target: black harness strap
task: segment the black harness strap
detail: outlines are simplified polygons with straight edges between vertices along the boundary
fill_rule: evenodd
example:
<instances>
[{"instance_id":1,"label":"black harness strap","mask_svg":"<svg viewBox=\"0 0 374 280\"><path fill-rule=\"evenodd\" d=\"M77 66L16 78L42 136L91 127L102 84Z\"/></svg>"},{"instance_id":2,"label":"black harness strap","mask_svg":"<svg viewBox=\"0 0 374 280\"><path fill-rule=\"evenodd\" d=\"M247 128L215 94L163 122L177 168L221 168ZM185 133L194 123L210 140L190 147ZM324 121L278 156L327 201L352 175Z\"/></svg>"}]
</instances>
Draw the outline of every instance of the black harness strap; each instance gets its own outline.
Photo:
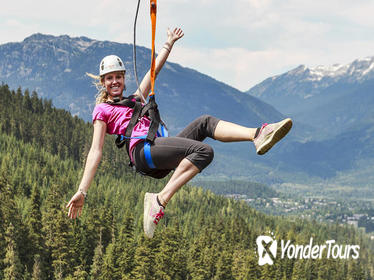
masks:
<instances>
[{"instance_id":1,"label":"black harness strap","mask_svg":"<svg viewBox=\"0 0 374 280\"><path fill-rule=\"evenodd\" d=\"M124 97L121 101L119 98L115 98L113 102L108 102L108 104L115 105L125 106L131 108L133 108L133 113L129 123L125 131L124 135L117 135L117 137L115 141L115 143L118 148L122 148L125 144L126 146L126 150L130 159L129 150L129 146L133 129L141 117L140 115L141 115L143 107L141 103L132 95L128 97ZM136 101L133 101L134 97Z\"/></svg>"},{"instance_id":2,"label":"black harness strap","mask_svg":"<svg viewBox=\"0 0 374 280\"><path fill-rule=\"evenodd\" d=\"M114 105L119 105L128 107L133 109L132 116L128 125L125 131L124 135L117 135L115 143L118 148L121 148L126 145L126 150L130 159L130 153L129 148L133 129L142 117L148 116L151 121L147 136L144 140L150 143L153 143L156 137L159 126L161 123L166 129L165 125L161 119L157 104L153 98L144 106L138 100L140 99L134 99L137 101L132 101L135 97L132 95L121 100L118 98L113 101L115 102L108 102L109 104ZM130 167L134 164L130 161Z\"/></svg>"},{"instance_id":3,"label":"black harness strap","mask_svg":"<svg viewBox=\"0 0 374 280\"><path fill-rule=\"evenodd\" d=\"M135 106L133 107L133 111L134 110L130 121L126 129L125 133L125 137L126 149L130 159L130 151L129 146L130 148L130 142L133 129L140 119L140 115L142 111L142 107L143 108L140 102L135 102Z\"/></svg>"},{"instance_id":4,"label":"black harness strap","mask_svg":"<svg viewBox=\"0 0 374 280\"><path fill-rule=\"evenodd\" d=\"M154 98L150 98L149 102L143 109L142 116L147 113L148 113L149 117L151 121L148 133L146 139L147 142L153 143L157 133L160 123L163 124L161 120L160 115L158 108L158 106L155 101Z\"/></svg>"}]
</instances>

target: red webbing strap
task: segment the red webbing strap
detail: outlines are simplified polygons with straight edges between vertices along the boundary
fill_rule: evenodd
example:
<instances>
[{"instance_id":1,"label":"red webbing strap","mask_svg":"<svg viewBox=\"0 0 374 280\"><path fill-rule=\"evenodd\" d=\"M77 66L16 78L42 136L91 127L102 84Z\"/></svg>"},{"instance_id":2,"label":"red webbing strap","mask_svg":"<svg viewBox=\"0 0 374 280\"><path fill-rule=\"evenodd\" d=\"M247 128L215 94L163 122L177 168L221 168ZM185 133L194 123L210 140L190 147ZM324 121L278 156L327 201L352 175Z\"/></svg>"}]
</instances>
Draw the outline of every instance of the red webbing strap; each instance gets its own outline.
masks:
<instances>
[{"instance_id":1,"label":"red webbing strap","mask_svg":"<svg viewBox=\"0 0 374 280\"><path fill-rule=\"evenodd\" d=\"M150 73L151 79L151 92L149 95L149 96L154 98L155 92L154 93L155 75L155 40L156 22L157 4L157 0L150 0L150 12L152 27L152 46L151 65Z\"/></svg>"}]
</instances>

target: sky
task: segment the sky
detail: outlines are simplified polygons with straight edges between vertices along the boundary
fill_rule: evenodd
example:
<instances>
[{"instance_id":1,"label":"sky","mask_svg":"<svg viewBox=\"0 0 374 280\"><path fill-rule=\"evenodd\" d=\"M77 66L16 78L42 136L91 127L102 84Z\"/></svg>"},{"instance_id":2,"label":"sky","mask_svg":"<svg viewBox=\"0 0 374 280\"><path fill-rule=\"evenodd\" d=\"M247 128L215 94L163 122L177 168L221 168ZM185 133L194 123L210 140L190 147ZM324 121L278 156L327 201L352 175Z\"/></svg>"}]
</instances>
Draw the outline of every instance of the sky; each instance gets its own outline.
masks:
<instances>
[{"instance_id":1,"label":"sky","mask_svg":"<svg viewBox=\"0 0 374 280\"><path fill-rule=\"evenodd\" d=\"M311 68L319 65L346 64L356 59L374 55L374 0L209 0L158 0L156 49L160 49L165 41L167 28L180 27L184 30L185 36L175 44L169 60L199 71L240 90L245 91L269 77L281 74L303 64ZM68 35L74 37L84 36L98 40L106 40L124 43L133 43L133 26L137 4L137 0L63 0L46 1L38 0L18 0L2 2L0 13L0 44L11 42L18 42L35 33L58 35ZM141 0L137 26L137 45L151 47L151 26L149 14L149 1Z\"/></svg>"}]
</instances>

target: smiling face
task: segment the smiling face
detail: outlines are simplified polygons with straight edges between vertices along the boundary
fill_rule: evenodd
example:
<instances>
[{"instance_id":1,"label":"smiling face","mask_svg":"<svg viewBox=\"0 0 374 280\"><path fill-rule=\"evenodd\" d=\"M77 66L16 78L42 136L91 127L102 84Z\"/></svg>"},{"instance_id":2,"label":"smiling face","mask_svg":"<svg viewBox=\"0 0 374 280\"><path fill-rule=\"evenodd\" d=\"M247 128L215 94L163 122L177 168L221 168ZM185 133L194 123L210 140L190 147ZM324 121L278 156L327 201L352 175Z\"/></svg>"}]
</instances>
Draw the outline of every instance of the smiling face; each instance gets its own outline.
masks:
<instances>
[{"instance_id":1,"label":"smiling face","mask_svg":"<svg viewBox=\"0 0 374 280\"><path fill-rule=\"evenodd\" d=\"M125 85L125 79L124 72L120 71L116 71L118 72L112 72L107 74L102 78L102 82L108 94L109 99L111 99L114 97L122 97L122 95Z\"/></svg>"}]
</instances>

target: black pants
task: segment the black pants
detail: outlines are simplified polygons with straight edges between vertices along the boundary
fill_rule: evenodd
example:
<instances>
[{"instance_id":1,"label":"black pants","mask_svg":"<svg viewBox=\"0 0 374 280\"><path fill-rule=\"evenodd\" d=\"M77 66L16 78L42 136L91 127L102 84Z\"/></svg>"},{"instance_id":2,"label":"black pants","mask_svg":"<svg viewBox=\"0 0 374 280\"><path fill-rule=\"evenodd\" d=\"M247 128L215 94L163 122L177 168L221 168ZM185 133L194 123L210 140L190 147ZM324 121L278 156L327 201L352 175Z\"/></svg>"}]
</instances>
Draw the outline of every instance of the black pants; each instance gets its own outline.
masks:
<instances>
[{"instance_id":1,"label":"black pants","mask_svg":"<svg viewBox=\"0 0 374 280\"><path fill-rule=\"evenodd\" d=\"M133 152L133 156L136 168L140 173L156 178L163 178L172 170L176 168L185 157L201 171L210 164L214 156L214 152L211 146L201 142L207 137L214 139L214 131L220 119L207 115L203 115L192 122L181 132L175 137L157 137L151 147L151 157L156 169L150 169L146 162L144 154L144 147L143 143L139 143L135 148Z\"/></svg>"}]
</instances>

